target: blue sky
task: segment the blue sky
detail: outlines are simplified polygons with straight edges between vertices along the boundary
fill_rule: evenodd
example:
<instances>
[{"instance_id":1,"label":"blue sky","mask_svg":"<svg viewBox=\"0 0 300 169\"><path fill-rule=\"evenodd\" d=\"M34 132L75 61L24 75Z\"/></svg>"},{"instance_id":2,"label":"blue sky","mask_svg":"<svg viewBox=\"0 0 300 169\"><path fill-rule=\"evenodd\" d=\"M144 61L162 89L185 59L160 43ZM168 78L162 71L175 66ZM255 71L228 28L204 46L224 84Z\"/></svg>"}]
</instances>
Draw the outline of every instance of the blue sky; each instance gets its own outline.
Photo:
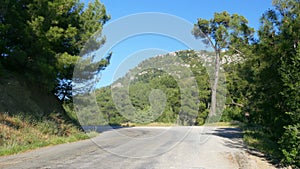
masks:
<instances>
[{"instance_id":1,"label":"blue sky","mask_svg":"<svg viewBox=\"0 0 300 169\"><path fill-rule=\"evenodd\" d=\"M151 12L158 12L170 14L184 19L192 24L196 23L197 18L201 18L208 19L212 18L214 13L217 12L227 11L232 14L235 13L245 16L249 20L249 25L257 30L259 27L259 20L261 16L267 9L272 8L272 4L271 0L104 0L100 1L106 6L107 13L111 16L111 20L105 25L107 25L125 16L126 16L138 13ZM123 61L130 56L136 55L140 50L157 49L152 53L157 55L157 51L168 51L168 52L187 49L185 45L173 39L167 37L147 34L149 35L130 37L120 42L111 49L113 53L111 63L106 70L102 72L102 77L97 87L109 85L115 77L114 76L120 65L123 63L122 67L126 66ZM133 64L128 64L127 69L133 68L137 63ZM126 73L126 69L122 69L124 75ZM123 31L121 27L119 31ZM143 58L151 57L149 56Z\"/></svg>"}]
</instances>

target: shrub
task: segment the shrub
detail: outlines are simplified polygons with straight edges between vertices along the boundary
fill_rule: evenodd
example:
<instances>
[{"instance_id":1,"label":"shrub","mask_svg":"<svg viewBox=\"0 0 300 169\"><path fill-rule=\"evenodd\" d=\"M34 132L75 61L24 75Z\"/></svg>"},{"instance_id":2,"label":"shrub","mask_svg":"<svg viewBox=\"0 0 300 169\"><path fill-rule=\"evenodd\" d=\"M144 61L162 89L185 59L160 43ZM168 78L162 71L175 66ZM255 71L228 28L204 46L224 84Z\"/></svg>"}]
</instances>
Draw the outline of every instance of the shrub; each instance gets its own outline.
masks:
<instances>
[{"instance_id":1,"label":"shrub","mask_svg":"<svg viewBox=\"0 0 300 169\"><path fill-rule=\"evenodd\" d=\"M300 123L299 123L295 125L289 125L284 127L285 129L285 131L279 142L280 146L280 150L282 151L284 158L283 157L283 162L288 164L300 167Z\"/></svg>"},{"instance_id":2,"label":"shrub","mask_svg":"<svg viewBox=\"0 0 300 169\"><path fill-rule=\"evenodd\" d=\"M221 119L221 121L225 122L229 122L237 120L238 121L242 121L243 119L242 111L240 107L239 107L233 106L235 107L229 107L225 108L225 110L223 112Z\"/></svg>"}]
</instances>

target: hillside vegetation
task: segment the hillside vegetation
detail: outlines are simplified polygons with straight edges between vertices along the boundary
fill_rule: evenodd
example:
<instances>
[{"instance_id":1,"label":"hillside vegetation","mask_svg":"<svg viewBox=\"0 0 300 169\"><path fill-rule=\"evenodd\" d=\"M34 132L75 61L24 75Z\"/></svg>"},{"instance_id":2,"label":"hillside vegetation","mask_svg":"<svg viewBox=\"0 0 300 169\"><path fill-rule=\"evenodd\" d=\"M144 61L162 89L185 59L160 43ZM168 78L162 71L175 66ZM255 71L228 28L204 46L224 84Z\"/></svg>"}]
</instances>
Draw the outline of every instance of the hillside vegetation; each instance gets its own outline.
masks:
<instances>
[{"instance_id":1,"label":"hillside vegetation","mask_svg":"<svg viewBox=\"0 0 300 169\"><path fill-rule=\"evenodd\" d=\"M1 129L0 138L0 155L5 155L27 150L43 146L52 145L61 143L70 142L82 139L88 138L72 120L68 116L56 97L46 93L41 90L38 85L32 84L28 84L26 80L22 76L12 73L3 70L0 81L0 131Z\"/></svg>"},{"instance_id":2,"label":"hillside vegetation","mask_svg":"<svg viewBox=\"0 0 300 169\"><path fill-rule=\"evenodd\" d=\"M75 126L78 122L74 113L76 109L81 125L117 125L134 123L138 125L149 124L201 125L206 122L229 121L243 121L247 124L244 133L244 139L249 146L260 150L285 165L290 165L296 168L300 168L300 36L300 0L273 0L273 7L262 14L259 30L255 30L249 26L246 18L238 14L231 14L226 11L216 12L210 20L198 17L191 32L199 41L213 48L213 53L201 51L180 51L146 60L110 86L95 90L95 83L99 78L100 72L109 65L113 51L102 59L96 58L95 50L99 49L106 41L101 35L102 26L110 19L103 4L98 0L85 6L77 0L38 1L34 0L1 0L0 17L0 124L1 129L0 140L0 154L8 154L35 147L84 138ZM208 55L209 60L203 60L202 55ZM95 97L91 99L89 95L96 93Z\"/></svg>"},{"instance_id":3,"label":"hillside vegetation","mask_svg":"<svg viewBox=\"0 0 300 169\"><path fill-rule=\"evenodd\" d=\"M145 60L134 68L129 71L125 76L115 81L112 85L95 90L98 107L98 111L108 124L117 124L136 123L136 125L154 123L162 123L178 125L203 125L207 119L210 107L211 87L212 69L211 62L213 53L205 52L197 52L190 50L185 51L179 51L164 55L155 56L149 59ZM230 95L225 91L225 84L219 86L218 97L223 99L218 100L218 104L225 106L225 113L222 117L221 121L243 120L240 111L242 110L231 104ZM224 95L228 95L229 103L225 103ZM223 78L221 75L220 82L225 83ZM214 120L220 121L221 114L219 118ZM89 119L81 119L87 121ZM96 118L89 118L92 120ZM90 124L93 124L91 120Z\"/></svg>"},{"instance_id":4,"label":"hillside vegetation","mask_svg":"<svg viewBox=\"0 0 300 169\"><path fill-rule=\"evenodd\" d=\"M1 1L0 18L0 120L0 155L15 153L21 151L38 147L83 139L87 137L80 129L74 113L71 108L72 98L72 78L75 65L80 56L80 52L92 51L97 49L104 43L104 39L99 37L103 25L110 17L106 13L104 5L97 0L86 5L76 0L43 1L25 0L13 0L9 1ZM108 65L108 61L104 59L98 62L94 62L89 64L102 70Z\"/></svg>"}]
</instances>

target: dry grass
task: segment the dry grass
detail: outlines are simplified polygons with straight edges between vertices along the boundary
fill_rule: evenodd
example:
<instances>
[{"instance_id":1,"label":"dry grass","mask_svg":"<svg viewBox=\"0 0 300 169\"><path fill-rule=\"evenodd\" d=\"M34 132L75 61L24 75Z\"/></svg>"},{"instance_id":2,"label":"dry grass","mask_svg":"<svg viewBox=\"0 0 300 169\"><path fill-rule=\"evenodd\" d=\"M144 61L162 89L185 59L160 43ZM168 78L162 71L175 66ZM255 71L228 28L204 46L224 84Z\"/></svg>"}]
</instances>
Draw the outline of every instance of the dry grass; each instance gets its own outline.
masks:
<instances>
[{"instance_id":1,"label":"dry grass","mask_svg":"<svg viewBox=\"0 0 300 169\"><path fill-rule=\"evenodd\" d=\"M236 121L232 121L234 122L222 122L208 123L204 124L204 126L208 126L223 127L240 127L244 125L243 123Z\"/></svg>"},{"instance_id":2,"label":"dry grass","mask_svg":"<svg viewBox=\"0 0 300 169\"><path fill-rule=\"evenodd\" d=\"M88 136L82 132L77 129L76 127L66 123L53 120L35 121L31 119L20 116L11 116L6 113L0 113L0 131L1 129L0 138L0 155L7 155L16 153L49 145L53 145L62 143L71 142L79 140L88 138Z\"/></svg>"}]
</instances>

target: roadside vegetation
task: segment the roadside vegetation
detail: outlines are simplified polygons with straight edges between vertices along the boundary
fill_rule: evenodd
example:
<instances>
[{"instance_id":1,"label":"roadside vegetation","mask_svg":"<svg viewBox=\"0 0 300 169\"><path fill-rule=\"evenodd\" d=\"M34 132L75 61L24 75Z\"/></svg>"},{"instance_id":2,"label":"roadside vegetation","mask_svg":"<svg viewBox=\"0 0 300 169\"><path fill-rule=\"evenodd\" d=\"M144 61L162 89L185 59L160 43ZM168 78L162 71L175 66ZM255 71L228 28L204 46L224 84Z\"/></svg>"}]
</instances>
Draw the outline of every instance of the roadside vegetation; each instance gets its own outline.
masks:
<instances>
[{"instance_id":1,"label":"roadside vegetation","mask_svg":"<svg viewBox=\"0 0 300 169\"><path fill-rule=\"evenodd\" d=\"M295 168L300 168L300 89L300 39L300 0L273 0L273 8L269 9L263 13L260 19L260 28L256 31L258 38L253 37L254 30L248 27L246 18L225 12L215 14L213 18L209 20L199 18L195 26L194 30L196 37L202 38L206 36L196 33L201 29L203 33L215 40L217 47L225 49L230 56L237 56L241 57L240 62L233 62L228 66L224 65L227 75L228 83L228 95L231 101L227 102L230 111L224 110L224 118L227 119L233 118L235 121L238 117L249 124L244 127L245 131L245 142L251 146L271 156L283 165L289 165ZM220 57L222 60L222 53Z\"/></svg>"},{"instance_id":2,"label":"roadside vegetation","mask_svg":"<svg viewBox=\"0 0 300 169\"><path fill-rule=\"evenodd\" d=\"M270 161L278 164L281 161L279 161L281 154L281 153L279 149L279 144L272 140L272 136L271 135L266 133L264 129L260 126L255 125L251 124L248 124L242 127L243 131L243 140L244 142L250 150L251 151L252 150L257 151L261 153Z\"/></svg>"},{"instance_id":3,"label":"roadside vegetation","mask_svg":"<svg viewBox=\"0 0 300 169\"><path fill-rule=\"evenodd\" d=\"M131 104L141 113L137 115L146 116L150 104L147 99L152 89L163 89L167 94L167 102L166 107L162 114L155 122L177 123L184 125L203 125L206 119L219 113L214 100L224 89L218 88L215 93L215 81L221 82L219 69L221 65L226 72L226 97L225 108L220 120L224 122L237 121L244 122L244 140L251 147L264 153L282 165L289 165L298 169L300 165L300 90L300 39L300 0L273 0L273 8L266 10L260 19L261 24L259 30L255 30L249 26L246 18L237 14L231 14L227 12L218 12L209 20L199 18L195 24L192 33L196 38L202 39L204 43L214 47L216 57L214 58L215 68L210 74L211 82L207 81L207 71L201 68L202 62L194 60L193 51L180 51L175 54L184 60L192 70L197 80L200 99L198 112L191 110L180 102L179 86L175 82L173 76L165 75L158 71L148 70L131 79L130 94L131 103L124 103L124 105ZM108 121L112 119L113 123L124 122L122 116L110 105L110 88L118 87L122 92L122 78L113 85L97 90L97 99L101 112L106 113ZM140 64L136 69L141 67L149 61L155 63L155 57ZM185 114L188 118L180 118L181 113ZM193 70L195 62L197 68Z\"/></svg>"},{"instance_id":4,"label":"roadside vegetation","mask_svg":"<svg viewBox=\"0 0 300 169\"><path fill-rule=\"evenodd\" d=\"M300 0L273 0L274 7L262 14L259 30L255 30L249 26L246 18L238 14L231 14L227 12L216 12L211 19L195 18L194 28L190 33L215 49L214 53L205 51L179 51L146 60L130 71L137 77L130 76L130 72L109 86L94 90L93 79L98 78L100 72L108 66L113 53L109 54L101 60L80 57L80 52L86 54L95 50L105 43L105 37L99 38L103 26L110 18L103 4L98 0L86 6L77 0L44 1L22 0L12 0L1 3L0 20L0 142L0 155L10 154L39 147L74 141L87 138L78 126L78 120L73 107L73 96L82 96L80 102L86 106L95 101L84 97L95 92L98 107L83 106L79 114L81 123L87 125L97 125L101 124L133 126L144 125L203 125L208 117L212 119L211 124L232 125L238 121L244 123L244 140L247 145L268 155L279 163L296 168L300 167L300 32ZM164 65L178 63L174 60L160 62L159 57L176 56L183 60L174 71L166 72L162 69L149 69L139 72L140 67L154 63ZM199 96L199 100L195 100L191 97L182 98L182 86L188 86L191 79L196 81L198 85L184 90L190 96ZM213 118L222 113L216 98L226 97L224 109L221 119ZM214 68L206 71L205 62L200 56L212 56L209 62ZM83 59L78 71L79 77L72 78L77 59ZM186 67L192 71L194 78L186 78L179 84L174 77L189 77ZM216 85L225 82L225 77L221 75L221 69L226 74L226 89ZM133 121L125 117L135 111L138 111ZM159 94L159 90L166 93L156 98L153 89ZM160 110L161 114L152 114L152 109ZM125 83L130 83L128 98L127 89ZM72 91L76 82L81 86ZM158 106L165 101L165 107ZM121 106L115 107L117 101ZM115 93L110 89L114 88Z\"/></svg>"},{"instance_id":5,"label":"roadside vegetation","mask_svg":"<svg viewBox=\"0 0 300 169\"><path fill-rule=\"evenodd\" d=\"M64 0L54 1L12 0L10 1L1 1L0 18L0 118L0 155L7 155L25 151L40 147L62 143L66 143L88 138L88 136L95 136L95 133L91 133L85 134L79 125L75 114L72 107L72 77L75 65L80 56L80 51L91 50L89 46L85 45L87 41L92 42L93 47L99 47L104 43L104 39L93 40L95 32L100 34L102 27L110 17L106 14L106 10L103 4L98 0L85 5L77 0ZM103 70L108 64L108 60L97 61L89 65Z\"/></svg>"},{"instance_id":6,"label":"roadside vegetation","mask_svg":"<svg viewBox=\"0 0 300 169\"><path fill-rule=\"evenodd\" d=\"M8 155L26 151L41 147L58 144L67 143L89 138L85 133L76 126L70 122L66 122L64 118L60 117L60 115L53 113L48 118L40 119L36 119L36 117L28 116L23 116L24 113L20 113L17 115L12 115L8 113L0 113L0 131L1 129L0 138L0 155Z\"/></svg>"}]
</instances>

